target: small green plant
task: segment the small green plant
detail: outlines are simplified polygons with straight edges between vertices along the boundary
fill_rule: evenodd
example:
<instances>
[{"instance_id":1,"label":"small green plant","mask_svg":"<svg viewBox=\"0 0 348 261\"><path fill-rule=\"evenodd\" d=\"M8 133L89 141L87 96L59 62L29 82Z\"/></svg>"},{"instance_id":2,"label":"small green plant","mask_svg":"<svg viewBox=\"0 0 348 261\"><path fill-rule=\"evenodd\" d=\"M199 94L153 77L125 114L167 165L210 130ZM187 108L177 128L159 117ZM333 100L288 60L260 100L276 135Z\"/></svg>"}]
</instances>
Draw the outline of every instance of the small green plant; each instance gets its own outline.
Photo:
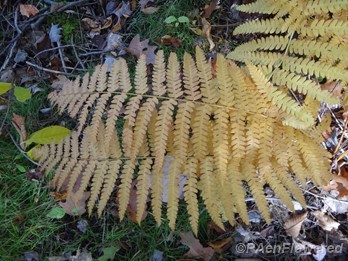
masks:
<instances>
[{"instance_id":1,"label":"small green plant","mask_svg":"<svg viewBox=\"0 0 348 261\"><path fill-rule=\"evenodd\" d=\"M170 16L166 18L164 22L167 24L174 24L175 27L178 27L180 24L185 25L189 25L190 23L190 22L189 18L185 16L181 16L177 18L178 17L172 16Z\"/></svg>"},{"instance_id":2,"label":"small green plant","mask_svg":"<svg viewBox=\"0 0 348 261\"><path fill-rule=\"evenodd\" d=\"M22 87L16 86L14 88L14 95L19 102L23 103L27 101L27 100L31 98L31 94L30 91ZM0 82L0 95L6 94L12 87L12 83Z\"/></svg>"}]
</instances>

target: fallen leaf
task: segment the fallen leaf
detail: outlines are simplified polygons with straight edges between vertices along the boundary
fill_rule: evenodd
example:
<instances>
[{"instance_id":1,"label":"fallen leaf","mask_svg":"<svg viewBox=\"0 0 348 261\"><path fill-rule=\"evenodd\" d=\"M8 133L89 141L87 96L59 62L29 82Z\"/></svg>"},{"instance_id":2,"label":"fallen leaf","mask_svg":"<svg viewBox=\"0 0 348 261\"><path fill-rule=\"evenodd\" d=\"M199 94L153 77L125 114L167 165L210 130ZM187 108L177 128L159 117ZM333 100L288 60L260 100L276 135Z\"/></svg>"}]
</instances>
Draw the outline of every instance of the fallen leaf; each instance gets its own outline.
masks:
<instances>
[{"instance_id":1,"label":"fallen leaf","mask_svg":"<svg viewBox=\"0 0 348 261\"><path fill-rule=\"evenodd\" d=\"M129 2L125 3L123 0L119 5L117 9L113 11L113 15L114 13L119 19L119 21L122 17L127 18L131 15L132 12L130 8L130 4Z\"/></svg>"},{"instance_id":2,"label":"fallen leaf","mask_svg":"<svg viewBox=\"0 0 348 261\"><path fill-rule=\"evenodd\" d=\"M329 216L324 214L322 211L319 210L311 212L317 219L320 227L324 230L327 231L337 230L340 224L341 223L339 223L335 221Z\"/></svg>"},{"instance_id":3,"label":"fallen leaf","mask_svg":"<svg viewBox=\"0 0 348 261\"><path fill-rule=\"evenodd\" d=\"M16 86L15 85L14 91L14 95L19 102L23 103L25 102L32 97L32 96L31 92L27 89L22 87Z\"/></svg>"},{"instance_id":4,"label":"fallen leaf","mask_svg":"<svg viewBox=\"0 0 348 261\"><path fill-rule=\"evenodd\" d=\"M20 137L20 142L19 144L24 151L25 149L25 144L24 140L28 139L27 138L26 130L25 125L25 118L22 116L18 115L14 113L13 114L12 123Z\"/></svg>"},{"instance_id":5,"label":"fallen leaf","mask_svg":"<svg viewBox=\"0 0 348 261\"><path fill-rule=\"evenodd\" d=\"M4 94L10 90L12 86L12 84L10 83L4 82L0 82L0 95Z\"/></svg>"},{"instance_id":6,"label":"fallen leaf","mask_svg":"<svg viewBox=\"0 0 348 261\"><path fill-rule=\"evenodd\" d=\"M181 44L181 40L178 39L174 37L169 35L165 35L160 38L155 40L157 42L155 43L166 45L172 46L176 48L180 46Z\"/></svg>"},{"instance_id":7,"label":"fallen leaf","mask_svg":"<svg viewBox=\"0 0 348 261\"><path fill-rule=\"evenodd\" d=\"M110 246L112 247L103 248L103 256L99 257L98 260L99 261L103 261L114 260L116 253L121 249L120 246Z\"/></svg>"},{"instance_id":8,"label":"fallen leaf","mask_svg":"<svg viewBox=\"0 0 348 261\"><path fill-rule=\"evenodd\" d=\"M86 211L86 202L90 195L90 192L83 192L82 196L78 197L76 197L76 193L74 193L72 192L65 202L60 202L59 205L65 210L67 214L74 216L76 216L84 214Z\"/></svg>"},{"instance_id":9,"label":"fallen leaf","mask_svg":"<svg viewBox=\"0 0 348 261\"><path fill-rule=\"evenodd\" d=\"M205 261L210 261L213 255L214 255L214 251L213 248L209 247L203 247L199 241L194 236L192 232L192 231L188 232L181 232L180 234L181 240L180 242L185 245L189 247L191 249L184 255L186 256L194 258L200 258L204 260Z\"/></svg>"},{"instance_id":10,"label":"fallen leaf","mask_svg":"<svg viewBox=\"0 0 348 261\"><path fill-rule=\"evenodd\" d=\"M202 30L200 28L196 28L190 27L189 29L194 33L199 36L203 35L202 34Z\"/></svg>"},{"instance_id":11,"label":"fallen leaf","mask_svg":"<svg viewBox=\"0 0 348 261\"><path fill-rule=\"evenodd\" d=\"M25 173L26 178L31 181L39 181L43 179L43 173L41 169L39 168L35 168L37 169L32 169Z\"/></svg>"},{"instance_id":12,"label":"fallen leaf","mask_svg":"<svg viewBox=\"0 0 348 261\"><path fill-rule=\"evenodd\" d=\"M39 12L39 11L34 5L28 4L20 4L20 11L21 15L28 17L34 16L38 14Z\"/></svg>"},{"instance_id":13,"label":"fallen leaf","mask_svg":"<svg viewBox=\"0 0 348 261\"><path fill-rule=\"evenodd\" d=\"M324 190L329 192L332 190L336 190L339 192L339 196L340 198L348 195L348 178L343 176L335 175L334 176L333 174L332 179L328 185L322 187Z\"/></svg>"},{"instance_id":14,"label":"fallen leaf","mask_svg":"<svg viewBox=\"0 0 348 261\"><path fill-rule=\"evenodd\" d=\"M294 238L295 238L299 235L302 225L302 224L307 217L307 212L303 212L305 213L297 214L291 216L286 220L284 224L284 228L287 234L288 235Z\"/></svg>"},{"instance_id":15,"label":"fallen leaf","mask_svg":"<svg viewBox=\"0 0 348 261\"><path fill-rule=\"evenodd\" d=\"M203 24L202 32L202 36L207 38L208 42L209 42L210 46L209 50L212 51L214 49L215 45L215 44L212 39L211 34L211 24L204 18L202 18L202 26Z\"/></svg>"},{"instance_id":16,"label":"fallen leaf","mask_svg":"<svg viewBox=\"0 0 348 261\"><path fill-rule=\"evenodd\" d=\"M24 253L25 259L25 261L38 261L40 260L39 255L37 252L26 252Z\"/></svg>"},{"instance_id":17,"label":"fallen leaf","mask_svg":"<svg viewBox=\"0 0 348 261\"><path fill-rule=\"evenodd\" d=\"M62 75L59 75L57 76L58 80L54 81L51 86L54 89L58 91L62 89L64 85L66 85L69 81L69 80L66 76Z\"/></svg>"},{"instance_id":18,"label":"fallen leaf","mask_svg":"<svg viewBox=\"0 0 348 261\"><path fill-rule=\"evenodd\" d=\"M129 202L127 207L128 215L128 219L135 223L138 223L137 218L137 191L136 187L137 183L137 180L134 180L132 183L131 187L130 196ZM146 217L148 213L146 209L145 210L141 219L142 220L144 220Z\"/></svg>"},{"instance_id":19,"label":"fallen leaf","mask_svg":"<svg viewBox=\"0 0 348 261\"><path fill-rule=\"evenodd\" d=\"M210 17L210 15L211 15L213 11L217 9L217 6L218 0L212 0L209 5L205 5L203 15L202 13L201 17L206 18Z\"/></svg>"},{"instance_id":20,"label":"fallen leaf","mask_svg":"<svg viewBox=\"0 0 348 261\"><path fill-rule=\"evenodd\" d=\"M215 252L221 254L230 248L232 244L232 238L230 237L227 238L219 241L213 242L209 242L208 245L213 248Z\"/></svg>"},{"instance_id":21,"label":"fallen leaf","mask_svg":"<svg viewBox=\"0 0 348 261\"><path fill-rule=\"evenodd\" d=\"M139 34L132 39L127 49L125 50L131 54L137 57L138 58L143 54L147 55L146 56L146 63L149 64L154 64L155 60L155 53L154 53L157 48L156 46L152 46L148 44L149 40L149 39L143 40L145 41L140 41L140 37Z\"/></svg>"},{"instance_id":22,"label":"fallen leaf","mask_svg":"<svg viewBox=\"0 0 348 261\"><path fill-rule=\"evenodd\" d=\"M50 210L50 211L47 215L48 218L57 219L61 219L65 216L66 212L62 207L55 207Z\"/></svg>"},{"instance_id":23,"label":"fallen leaf","mask_svg":"<svg viewBox=\"0 0 348 261\"><path fill-rule=\"evenodd\" d=\"M140 0L139 2L141 9L143 9L154 2L154 0Z\"/></svg>"},{"instance_id":24,"label":"fallen leaf","mask_svg":"<svg viewBox=\"0 0 348 261\"><path fill-rule=\"evenodd\" d=\"M58 192L52 191L54 192L50 192L50 195L54 197L55 199L55 200L59 201L66 200L67 196L67 192L60 193Z\"/></svg>"},{"instance_id":25,"label":"fallen leaf","mask_svg":"<svg viewBox=\"0 0 348 261\"><path fill-rule=\"evenodd\" d=\"M30 138L25 141L27 146L28 146L32 143L43 144L49 144L53 141L57 145L59 141L64 138L72 132L68 129L64 127L60 126L50 126L45 128L44 128L33 133L30 137Z\"/></svg>"},{"instance_id":26,"label":"fallen leaf","mask_svg":"<svg viewBox=\"0 0 348 261\"><path fill-rule=\"evenodd\" d=\"M331 93L335 96L337 97L341 97L342 95L343 86L339 83L335 81L330 81L320 85L322 90L326 90Z\"/></svg>"},{"instance_id":27,"label":"fallen leaf","mask_svg":"<svg viewBox=\"0 0 348 261\"><path fill-rule=\"evenodd\" d=\"M85 234L86 234L87 230L88 222L85 220L81 220L77 222L77 227L79 230L81 232Z\"/></svg>"},{"instance_id":28,"label":"fallen leaf","mask_svg":"<svg viewBox=\"0 0 348 261\"><path fill-rule=\"evenodd\" d=\"M99 22L87 17L85 18L82 19L82 20L84 27L85 28L92 31L97 32L99 32L101 28L100 29L100 24Z\"/></svg>"},{"instance_id":29,"label":"fallen leaf","mask_svg":"<svg viewBox=\"0 0 348 261\"><path fill-rule=\"evenodd\" d=\"M104 24L101 28L101 29L105 29L109 28L112 24L113 21L111 16L107 18L106 17L106 22Z\"/></svg>"},{"instance_id":30,"label":"fallen leaf","mask_svg":"<svg viewBox=\"0 0 348 261\"><path fill-rule=\"evenodd\" d=\"M159 8L157 7L153 7L151 6L143 9L141 9L141 13L142 12L145 14L152 14L158 11Z\"/></svg>"}]
</instances>

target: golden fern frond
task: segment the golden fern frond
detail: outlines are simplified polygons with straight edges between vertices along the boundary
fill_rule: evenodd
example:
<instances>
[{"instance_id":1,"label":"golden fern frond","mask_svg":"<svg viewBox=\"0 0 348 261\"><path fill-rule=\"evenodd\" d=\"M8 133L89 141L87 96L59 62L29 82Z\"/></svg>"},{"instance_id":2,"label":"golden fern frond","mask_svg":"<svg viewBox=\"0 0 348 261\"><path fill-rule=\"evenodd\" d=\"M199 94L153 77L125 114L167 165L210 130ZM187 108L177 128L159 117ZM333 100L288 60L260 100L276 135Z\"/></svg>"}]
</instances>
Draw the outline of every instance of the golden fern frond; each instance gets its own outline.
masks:
<instances>
[{"instance_id":1,"label":"golden fern frond","mask_svg":"<svg viewBox=\"0 0 348 261\"><path fill-rule=\"evenodd\" d=\"M251 63L264 73L273 85L279 89L285 87L291 91L292 95L284 94L295 100L293 96L293 91L306 95L323 102L332 103L338 103L338 99L326 92L321 90L315 82L321 78L346 82L348 81L346 70L348 46L347 41L342 40L347 34L348 27L347 19L336 18L339 13L345 13L348 9L347 1L339 0L315 0L307 1L303 0L293 1L257 0L251 4L238 6L238 10L253 13L267 13L273 15L265 18L249 21L239 26L234 30L234 34L260 34L257 38L239 46L226 57L246 64ZM309 126L296 120L297 116L291 115L284 120L284 124L300 128L306 128Z\"/></svg>"},{"instance_id":2,"label":"golden fern frond","mask_svg":"<svg viewBox=\"0 0 348 261\"><path fill-rule=\"evenodd\" d=\"M152 75L147 73L143 56L137 64L134 87L130 81L126 62L120 58L109 72L106 65L98 66L94 74L79 78L51 94L50 98L61 111L65 110L79 120L76 130L59 143L42 146L36 153L47 172L54 171L53 188L81 197L85 191L89 191L88 212L92 213L96 204L99 217L115 189L117 193L120 219L125 217L130 197L131 185L137 179L137 222L141 221L150 192L152 211L157 224L161 224L164 195L167 203L167 216L170 227L174 230L178 211L181 181L185 178L184 197L190 217L190 223L196 234L199 219L198 196L201 195L208 212L216 223L222 227L225 219L234 225L236 213L247 223L248 219L247 206L244 199L249 188L262 215L270 222L270 216L267 200L264 194L264 185L269 184L279 197L291 208L291 195L304 204L301 192L289 171L295 172L295 178L302 183L311 178L316 184L327 180L326 162L327 156L313 140L321 131L312 125L316 107L325 95L310 81L305 81L294 72L286 75L286 62L277 54L264 54L258 58L269 58L270 66L261 65L265 62L260 59L260 66L239 67L219 54L217 59L216 78L213 74L212 65L206 60L202 51L196 48L196 60L188 54L184 55L184 66L180 65L175 54L171 54L165 67L162 51L157 56ZM294 90L308 94L301 107L287 96L282 85L288 85ZM302 131L283 125L288 121L299 128L311 127ZM302 113L304 107L309 110Z\"/></svg>"}]
</instances>

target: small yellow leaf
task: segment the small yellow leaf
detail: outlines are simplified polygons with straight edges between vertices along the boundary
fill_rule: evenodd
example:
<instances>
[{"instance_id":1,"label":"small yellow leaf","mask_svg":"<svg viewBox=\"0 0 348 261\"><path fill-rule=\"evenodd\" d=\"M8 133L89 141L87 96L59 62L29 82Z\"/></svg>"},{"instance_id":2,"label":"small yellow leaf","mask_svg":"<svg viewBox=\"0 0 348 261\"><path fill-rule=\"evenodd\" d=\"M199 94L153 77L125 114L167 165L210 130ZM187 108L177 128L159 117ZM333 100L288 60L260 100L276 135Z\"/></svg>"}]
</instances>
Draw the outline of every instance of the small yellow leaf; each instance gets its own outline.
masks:
<instances>
[{"instance_id":1,"label":"small yellow leaf","mask_svg":"<svg viewBox=\"0 0 348 261\"><path fill-rule=\"evenodd\" d=\"M11 89L11 83L4 82L0 82L0 95L4 94L5 93Z\"/></svg>"},{"instance_id":2,"label":"small yellow leaf","mask_svg":"<svg viewBox=\"0 0 348 261\"><path fill-rule=\"evenodd\" d=\"M22 87L20 87L16 86L14 90L14 94L16 98L18 101L23 103L27 100L31 98L32 95L31 95L30 91Z\"/></svg>"},{"instance_id":3,"label":"small yellow leaf","mask_svg":"<svg viewBox=\"0 0 348 261\"><path fill-rule=\"evenodd\" d=\"M35 132L34 132L26 142L27 146L34 142L38 144L49 144L53 141L56 145L60 140L64 138L72 132L68 129L64 127L60 126L50 126Z\"/></svg>"},{"instance_id":4,"label":"small yellow leaf","mask_svg":"<svg viewBox=\"0 0 348 261\"><path fill-rule=\"evenodd\" d=\"M39 158L35 156L35 150L40 148L42 146L39 144L35 146L28 151L26 153L28 157L29 155L29 159L30 157L31 159L36 161L40 159Z\"/></svg>"}]
</instances>

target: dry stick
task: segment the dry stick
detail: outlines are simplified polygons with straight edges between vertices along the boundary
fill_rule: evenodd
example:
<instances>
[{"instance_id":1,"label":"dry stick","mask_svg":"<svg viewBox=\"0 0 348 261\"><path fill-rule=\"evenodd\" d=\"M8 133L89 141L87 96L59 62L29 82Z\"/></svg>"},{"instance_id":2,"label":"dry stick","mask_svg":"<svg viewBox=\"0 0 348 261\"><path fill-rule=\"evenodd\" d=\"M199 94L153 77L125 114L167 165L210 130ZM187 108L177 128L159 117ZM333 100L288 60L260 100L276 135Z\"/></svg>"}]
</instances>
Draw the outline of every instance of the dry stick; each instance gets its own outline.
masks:
<instances>
[{"instance_id":1,"label":"dry stick","mask_svg":"<svg viewBox=\"0 0 348 261\"><path fill-rule=\"evenodd\" d=\"M9 132L9 135L13 143L22 155L32 163L37 166L41 167L41 164L38 163L34 161L27 155L25 151L22 150L13 137Z\"/></svg>"},{"instance_id":2,"label":"dry stick","mask_svg":"<svg viewBox=\"0 0 348 261\"><path fill-rule=\"evenodd\" d=\"M345 132L347 128L348 122L347 118L343 121L345 122L344 129L343 128L342 134L338 143L333 153L333 155L336 154L340 147L343 140L344 135L344 131Z\"/></svg>"},{"instance_id":3,"label":"dry stick","mask_svg":"<svg viewBox=\"0 0 348 261\"><path fill-rule=\"evenodd\" d=\"M27 63L28 65L43 71L57 74L68 75L72 75L69 73L63 72L49 69L41 67L41 66L34 64L30 62L26 61L26 65Z\"/></svg>"}]
</instances>

